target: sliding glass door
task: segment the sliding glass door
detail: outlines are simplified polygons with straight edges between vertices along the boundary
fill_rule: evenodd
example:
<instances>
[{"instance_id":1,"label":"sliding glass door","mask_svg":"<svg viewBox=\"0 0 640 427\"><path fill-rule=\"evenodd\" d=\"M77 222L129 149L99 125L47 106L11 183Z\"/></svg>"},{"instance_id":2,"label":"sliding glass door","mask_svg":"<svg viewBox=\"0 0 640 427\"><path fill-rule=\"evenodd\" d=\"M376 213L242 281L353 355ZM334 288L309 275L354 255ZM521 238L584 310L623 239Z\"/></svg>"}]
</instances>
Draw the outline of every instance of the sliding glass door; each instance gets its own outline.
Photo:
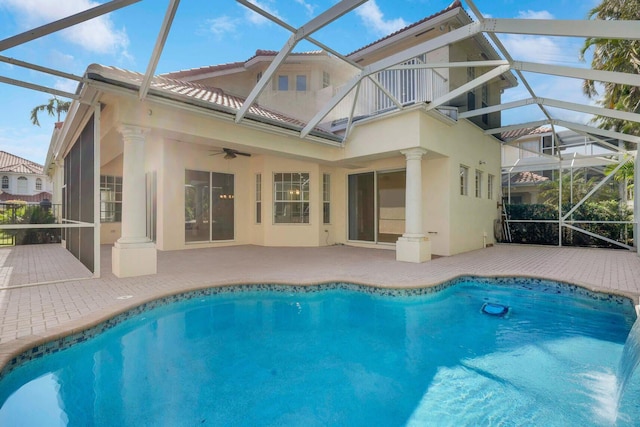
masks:
<instances>
[{"instance_id":1,"label":"sliding glass door","mask_svg":"<svg viewBox=\"0 0 640 427\"><path fill-rule=\"evenodd\" d=\"M185 242L201 242L234 239L234 178L232 174L187 170L185 170Z\"/></svg>"},{"instance_id":2,"label":"sliding glass door","mask_svg":"<svg viewBox=\"0 0 640 427\"><path fill-rule=\"evenodd\" d=\"M348 187L349 207L348 211L349 223L349 240L376 242L395 243L405 230L405 197L406 175L405 169L399 171L377 172L350 175L348 181Z\"/></svg>"}]
</instances>

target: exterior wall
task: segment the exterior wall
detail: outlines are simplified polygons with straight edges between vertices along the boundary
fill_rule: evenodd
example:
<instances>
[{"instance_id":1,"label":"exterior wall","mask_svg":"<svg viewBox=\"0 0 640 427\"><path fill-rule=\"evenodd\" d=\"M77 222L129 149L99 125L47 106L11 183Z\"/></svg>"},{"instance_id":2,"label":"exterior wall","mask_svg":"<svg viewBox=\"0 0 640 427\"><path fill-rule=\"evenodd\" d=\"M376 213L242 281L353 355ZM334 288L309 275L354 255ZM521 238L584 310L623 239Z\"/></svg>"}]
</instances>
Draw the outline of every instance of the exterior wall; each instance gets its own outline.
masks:
<instances>
[{"instance_id":1,"label":"exterior wall","mask_svg":"<svg viewBox=\"0 0 640 427\"><path fill-rule=\"evenodd\" d=\"M423 147L444 155L448 159L434 161L434 167L442 171L432 170L435 182L428 185L438 187L439 191L433 192L434 202L432 207L426 206L427 211L443 229L432 229L434 224L427 224L427 230L437 232L432 245L432 253L440 255L450 255L481 248L486 244L494 244L494 222L498 217L497 204L500 192L500 143L492 137L483 134L472 124L463 120L452 127L424 116L421 125L421 135ZM468 166L468 194L464 196L460 194L459 173L460 165ZM482 198L475 197L475 170L482 170ZM487 197L487 183L489 174L493 175L493 199ZM450 236L448 251L445 245L440 247L440 233ZM445 203L449 199L449 212L445 213L436 207L438 202Z\"/></svg>"},{"instance_id":2,"label":"exterior wall","mask_svg":"<svg viewBox=\"0 0 640 427\"><path fill-rule=\"evenodd\" d=\"M12 172L2 172L0 175L0 179L5 176L8 177L9 183L9 189L2 189L2 190L15 195L19 195L30 196L38 194L42 192L46 192L53 193L53 183L47 175L41 174L16 173ZM18 191L18 178L23 177L27 178L27 186L26 191ZM42 182L42 190L36 190L36 180L39 178Z\"/></svg>"}]
</instances>

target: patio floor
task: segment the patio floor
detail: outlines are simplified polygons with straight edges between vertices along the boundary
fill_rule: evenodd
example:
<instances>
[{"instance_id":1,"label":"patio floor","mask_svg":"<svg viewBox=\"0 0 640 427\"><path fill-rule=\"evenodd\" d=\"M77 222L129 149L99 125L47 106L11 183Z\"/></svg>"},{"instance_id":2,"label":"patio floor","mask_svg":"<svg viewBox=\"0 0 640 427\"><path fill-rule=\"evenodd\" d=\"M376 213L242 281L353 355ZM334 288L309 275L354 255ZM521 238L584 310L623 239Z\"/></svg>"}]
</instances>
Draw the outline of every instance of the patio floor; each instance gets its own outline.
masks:
<instances>
[{"instance_id":1,"label":"patio floor","mask_svg":"<svg viewBox=\"0 0 640 427\"><path fill-rule=\"evenodd\" d=\"M310 248L279 248L252 246L194 249L179 251L158 251L158 275L119 279L111 273L111 246L103 246L101 252L102 278L91 279L91 273L59 245L33 245L0 249L0 368L14 355L38 344L86 328L147 301L186 290L229 284L255 283L307 284L342 281L380 286L413 287L436 284L461 275L498 276L533 276L577 284L592 289L632 296L637 304L640 293L640 257L635 253L619 250L513 245L500 245L455 256L438 258L423 264L395 262L395 251L341 246ZM24 286L28 283L48 281L55 283Z\"/></svg>"}]
</instances>

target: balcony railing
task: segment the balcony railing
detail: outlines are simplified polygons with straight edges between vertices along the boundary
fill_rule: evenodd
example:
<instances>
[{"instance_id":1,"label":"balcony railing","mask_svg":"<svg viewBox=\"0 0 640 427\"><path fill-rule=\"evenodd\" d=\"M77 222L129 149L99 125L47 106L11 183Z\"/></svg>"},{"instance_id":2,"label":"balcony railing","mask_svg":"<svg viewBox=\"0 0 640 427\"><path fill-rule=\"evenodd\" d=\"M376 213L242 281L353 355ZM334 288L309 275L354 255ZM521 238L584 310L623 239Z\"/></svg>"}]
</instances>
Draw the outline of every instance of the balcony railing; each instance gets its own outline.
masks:
<instances>
[{"instance_id":1,"label":"balcony railing","mask_svg":"<svg viewBox=\"0 0 640 427\"><path fill-rule=\"evenodd\" d=\"M432 69L403 69L399 70L386 70L375 75L379 83L403 106L420 103L430 102L444 95L449 92L448 80L436 71ZM354 119L370 116L397 109L397 105L368 77L361 81L353 115ZM354 88L332 112L328 118L333 121L349 117L356 93ZM333 93L337 93L342 87L336 87Z\"/></svg>"}]
</instances>

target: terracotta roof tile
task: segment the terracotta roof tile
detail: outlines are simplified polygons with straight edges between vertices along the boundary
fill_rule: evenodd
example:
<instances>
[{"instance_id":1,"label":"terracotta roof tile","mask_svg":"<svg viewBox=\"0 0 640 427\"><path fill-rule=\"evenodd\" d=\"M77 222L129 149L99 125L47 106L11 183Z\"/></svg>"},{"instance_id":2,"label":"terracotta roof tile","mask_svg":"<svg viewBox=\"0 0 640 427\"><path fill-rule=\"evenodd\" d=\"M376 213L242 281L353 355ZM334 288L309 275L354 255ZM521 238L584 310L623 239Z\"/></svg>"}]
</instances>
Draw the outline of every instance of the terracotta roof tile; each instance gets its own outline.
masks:
<instances>
[{"instance_id":1,"label":"terracotta roof tile","mask_svg":"<svg viewBox=\"0 0 640 427\"><path fill-rule=\"evenodd\" d=\"M524 128L503 132L499 135L503 141L507 141L517 139L524 136L541 134L548 133L552 131L551 127L547 126L543 126L535 128Z\"/></svg>"},{"instance_id":2,"label":"terracotta roof tile","mask_svg":"<svg viewBox=\"0 0 640 427\"><path fill-rule=\"evenodd\" d=\"M542 182L548 181L550 178L529 171L519 172L520 173L511 174L510 180L512 185L517 185L536 184ZM503 180L503 185L506 185L507 179Z\"/></svg>"},{"instance_id":3,"label":"terracotta roof tile","mask_svg":"<svg viewBox=\"0 0 640 427\"><path fill-rule=\"evenodd\" d=\"M253 56L245 61L241 61L215 65L201 67L162 74L160 76L162 77L178 79L183 79L189 77L237 68L242 68L250 61L259 56L271 56L275 57L278 53L278 51L258 49ZM288 55L292 56L308 56L324 54L323 50L313 50L315 51L297 52L293 52Z\"/></svg>"},{"instance_id":4,"label":"terracotta roof tile","mask_svg":"<svg viewBox=\"0 0 640 427\"><path fill-rule=\"evenodd\" d=\"M0 171L5 172L9 172L29 174L43 174L43 166L31 161L0 150Z\"/></svg>"},{"instance_id":5,"label":"terracotta roof tile","mask_svg":"<svg viewBox=\"0 0 640 427\"><path fill-rule=\"evenodd\" d=\"M183 81L162 76L157 76L152 79L150 89L165 93L177 95L186 100L191 99L210 104L234 112L238 111L246 99L225 93L222 89L208 86L199 83ZM114 67L91 64L86 73L93 79L98 75L108 80L114 80L139 86L145 76L139 73ZM258 118L262 118L291 127L302 129L306 123L276 111L262 107L255 102L249 110L248 114ZM319 132L335 140L337 136L321 128L315 128L315 132Z\"/></svg>"},{"instance_id":6,"label":"terracotta roof tile","mask_svg":"<svg viewBox=\"0 0 640 427\"><path fill-rule=\"evenodd\" d=\"M28 203L38 203L44 200L51 200L52 194L48 192L41 192L37 194L33 195L15 195L5 191L0 193L0 202L5 202L11 200L20 200L24 201Z\"/></svg>"}]
</instances>

